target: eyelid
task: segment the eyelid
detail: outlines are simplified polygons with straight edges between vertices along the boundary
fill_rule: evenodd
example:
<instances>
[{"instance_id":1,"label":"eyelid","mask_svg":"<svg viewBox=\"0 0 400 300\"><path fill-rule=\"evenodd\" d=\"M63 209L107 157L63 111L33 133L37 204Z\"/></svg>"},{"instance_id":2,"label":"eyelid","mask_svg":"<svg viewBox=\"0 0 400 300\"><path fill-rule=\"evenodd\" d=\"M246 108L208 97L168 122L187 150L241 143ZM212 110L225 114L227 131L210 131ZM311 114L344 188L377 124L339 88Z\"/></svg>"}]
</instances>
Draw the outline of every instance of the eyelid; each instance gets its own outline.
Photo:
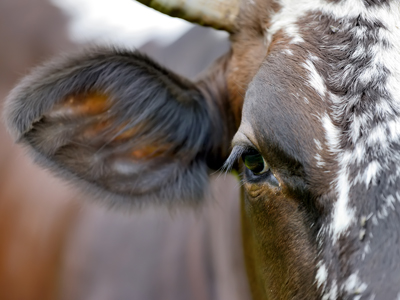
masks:
<instances>
[{"instance_id":1,"label":"eyelid","mask_svg":"<svg viewBox=\"0 0 400 300\"><path fill-rule=\"evenodd\" d=\"M257 144L256 146L247 135L239 130L243 127L243 123L233 138L232 143L232 150L230 154L223 167L223 169L227 171L231 170L234 165L241 157L243 153L249 149L253 149L260 153L262 152L258 150ZM265 161L264 156L263 159Z\"/></svg>"},{"instance_id":2,"label":"eyelid","mask_svg":"<svg viewBox=\"0 0 400 300\"><path fill-rule=\"evenodd\" d=\"M260 174L264 173L269 170L270 170L269 164L268 164L265 159L261 154L261 156L263 160L264 165L264 169L260 172Z\"/></svg>"},{"instance_id":3,"label":"eyelid","mask_svg":"<svg viewBox=\"0 0 400 300\"><path fill-rule=\"evenodd\" d=\"M249 144L249 143L257 147L254 148L259 148L258 146L257 140L255 136L253 128L250 122L243 118L237 132L234 137L233 141L234 143L239 142L239 143L244 142L245 144Z\"/></svg>"},{"instance_id":4,"label":"eyelid","mask_svg":"<svg viewBox=\"0 0 400 300\"><path fill-rule=\"evenodd\" d=\"M242 132L238 131L235 135L232 141L232 145L233 147L238 146L246 146L250 144L252 144L248 137L244 134Z\"/></svg>"},{"instance_id":5,"label":"eyelid","mask_svg":"<svg viewBox=\"0 0 400 300\"><path fill-rule=\"evenodd\" d=\"M240 131L238 131L233 138L232 142L232 146L233 148L237 146L239 147L246 148L251 148L261 153L261 152L257 143L255 142L245 134Z\"/></svg>"}]
</instances>

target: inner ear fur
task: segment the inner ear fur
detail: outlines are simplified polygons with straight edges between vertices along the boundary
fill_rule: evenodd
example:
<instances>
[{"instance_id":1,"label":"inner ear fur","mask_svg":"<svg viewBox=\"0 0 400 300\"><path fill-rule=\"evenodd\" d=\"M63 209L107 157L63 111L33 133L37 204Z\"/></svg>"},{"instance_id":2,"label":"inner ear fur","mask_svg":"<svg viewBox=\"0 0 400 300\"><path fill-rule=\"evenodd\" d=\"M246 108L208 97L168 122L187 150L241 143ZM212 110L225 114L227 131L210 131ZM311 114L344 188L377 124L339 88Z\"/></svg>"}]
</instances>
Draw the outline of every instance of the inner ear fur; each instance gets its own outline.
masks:
<instances>
[{"instance_id":1,"label":"inner ear fur","mask_svg":"<svg viewBox=\"0 0 400 300\"><path fill-rule=\"evenodd\" d=\"M17 141L32 149L38 162L93 192L99 193L98 199L111 199L111 204L124 204L134 205L159 202L167 205L178 202L194 204L200 202L208 188L208 170L219 168L226 157L230 141L226 141L228 127L225 123L226 114L224 100L218 99L225 97L222 74L214 71L195 84L162 67L138 51L97 48L76 55L64 57L39 67L12 91L6 102L5 117L8 128ZM214 85L220 80L219 88ZM226 65L223 60L217 64Z\"/></svg>"}]
</instances>

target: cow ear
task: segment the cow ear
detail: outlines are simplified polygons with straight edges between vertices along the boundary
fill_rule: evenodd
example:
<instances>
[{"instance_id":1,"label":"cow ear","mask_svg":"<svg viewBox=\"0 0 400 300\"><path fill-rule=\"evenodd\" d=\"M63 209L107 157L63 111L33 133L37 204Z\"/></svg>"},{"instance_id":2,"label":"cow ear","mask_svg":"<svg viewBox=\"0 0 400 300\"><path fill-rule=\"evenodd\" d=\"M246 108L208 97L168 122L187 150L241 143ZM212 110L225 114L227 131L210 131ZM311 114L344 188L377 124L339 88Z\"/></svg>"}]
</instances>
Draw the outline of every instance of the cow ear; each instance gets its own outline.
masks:
<instances>
[{"instance_id":1,"label":"cow ear","mask_svg":"<svg viewBox=\"0 0 400 300\"><path fill-rule=\"evenodd\" d=\"M223 134L223 128L212 104L196 85L170 72L139 53L119 50L94 49L78 55L55 61L37 69L14 89L7 100L5 112L9 129L18 141L33 149L39 162L72 180L101 193L100 198L112 198L113 204L126 203L134 205L157 202L168 204L175 202L196 203L201 200L208 186L208 169L207 162L219 146L217 141Z\"/></svg>"}]
</instances>

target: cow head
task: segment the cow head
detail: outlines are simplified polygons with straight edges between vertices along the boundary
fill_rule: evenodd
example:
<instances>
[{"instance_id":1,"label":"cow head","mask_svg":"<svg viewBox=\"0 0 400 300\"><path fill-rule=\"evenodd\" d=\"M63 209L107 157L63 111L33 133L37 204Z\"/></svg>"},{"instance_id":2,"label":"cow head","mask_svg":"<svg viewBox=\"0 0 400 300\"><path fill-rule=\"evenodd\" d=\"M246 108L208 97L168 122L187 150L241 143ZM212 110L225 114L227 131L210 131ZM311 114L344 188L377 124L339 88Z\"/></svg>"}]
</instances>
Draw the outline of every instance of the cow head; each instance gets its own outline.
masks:
<instances>
[{"instance_id":1,"label":"cow head","mask_svg":"<svg viewBox=\"0 0 400 300\"><path fill-rule=\"evenodd\" d=\"M190 1L177 7L175 1L142 1L166 13L230 31L232 50L216 62L206 75L195 83L179 77L137 52L114 49L94 49L44 65L36 70L16 87L9 97L6 116L10 130L18 140L32 148L39 162L116 205L123 203L132 206L158 202L169 205L200 203L208 186L208 173L221 168L227 158L226 167L241 168L244 194L242 205L243 238L248 275L254 299L399 299L400 259L399 243L400 176L398 171L400 142L400 8L396 0L314 0L244 0L227 3L211 1L212 9L201 1ZM240 158L243 163L234 163Z\"/></svg>"}]
</instances>

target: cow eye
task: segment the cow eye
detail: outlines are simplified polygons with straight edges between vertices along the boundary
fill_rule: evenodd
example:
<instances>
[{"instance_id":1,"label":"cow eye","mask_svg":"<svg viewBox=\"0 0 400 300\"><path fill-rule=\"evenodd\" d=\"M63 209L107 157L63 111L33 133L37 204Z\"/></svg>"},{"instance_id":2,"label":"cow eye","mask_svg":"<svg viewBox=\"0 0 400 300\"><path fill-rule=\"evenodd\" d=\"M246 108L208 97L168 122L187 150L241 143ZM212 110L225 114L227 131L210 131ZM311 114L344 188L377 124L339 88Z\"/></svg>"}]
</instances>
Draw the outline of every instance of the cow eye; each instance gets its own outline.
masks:
<instances>
[{"instance_id":1,"label":"cow eye","mask_svg":"<svg viewBox=\"0 0 400 300\"><path fill-rule=\"evenodd\" d=\"M260 175L268 171L269 169L268 165L260 153L254 149L249 149L247 150L242 155L242 159L246 167L255 175Z\"/></svg>"}]
</instances>

